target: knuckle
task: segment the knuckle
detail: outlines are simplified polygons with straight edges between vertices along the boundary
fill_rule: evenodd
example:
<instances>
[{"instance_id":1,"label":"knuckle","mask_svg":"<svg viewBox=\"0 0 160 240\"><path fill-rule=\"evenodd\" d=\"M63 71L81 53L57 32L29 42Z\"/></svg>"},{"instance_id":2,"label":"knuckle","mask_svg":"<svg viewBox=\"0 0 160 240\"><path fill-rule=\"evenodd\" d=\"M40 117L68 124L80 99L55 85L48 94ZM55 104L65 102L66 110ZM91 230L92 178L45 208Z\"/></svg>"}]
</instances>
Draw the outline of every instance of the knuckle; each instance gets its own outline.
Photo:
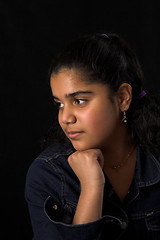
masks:
<instances>
[{"instance_id":1,"label":"knuckle","mask_svg":"<svg viewBox=\"0 0 160 240\"><path fill-rule=\"evenodd\" d=\"M68 158L68 162L70 163L72 161L73 157L71 154Z\"/></svg>"}]
</instances>

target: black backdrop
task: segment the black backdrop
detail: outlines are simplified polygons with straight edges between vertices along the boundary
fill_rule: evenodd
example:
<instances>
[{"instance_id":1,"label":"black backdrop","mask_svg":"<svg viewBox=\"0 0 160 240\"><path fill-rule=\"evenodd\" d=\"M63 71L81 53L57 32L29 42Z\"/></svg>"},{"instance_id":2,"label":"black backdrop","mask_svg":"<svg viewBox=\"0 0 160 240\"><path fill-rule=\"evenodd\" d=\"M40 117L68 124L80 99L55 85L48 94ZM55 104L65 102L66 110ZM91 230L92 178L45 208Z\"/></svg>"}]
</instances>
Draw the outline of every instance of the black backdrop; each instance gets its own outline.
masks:
<instances>
[{"instance_id":1,"label":"black backdrop","mask_svg":"<svg viewBox=\"0 0 160 240\"><path fill-rule=\"evenodd\" d=\"M1 112L1 154L1 181L2 185L1 190L1 213L0 215L5 227L5 232L4 239L28 240L32 238L32 233L29 216L24 198L24 191L25 179L28 168L31 163L41 150L40 145L40 140L55 119L55 110L52 103L52 99L47 77L47 73L52 57L65 43L82 34L93 32L115 32L121 34L129 43L132 48L136 51L145 74L146 81L145 86L145 90L150 93L155 93L159 92L160 36L160 4L159 0L120 0L105 1L69 0L42 0L14 1L0 0L0 72Z\"/></svg>"}]
</instances>

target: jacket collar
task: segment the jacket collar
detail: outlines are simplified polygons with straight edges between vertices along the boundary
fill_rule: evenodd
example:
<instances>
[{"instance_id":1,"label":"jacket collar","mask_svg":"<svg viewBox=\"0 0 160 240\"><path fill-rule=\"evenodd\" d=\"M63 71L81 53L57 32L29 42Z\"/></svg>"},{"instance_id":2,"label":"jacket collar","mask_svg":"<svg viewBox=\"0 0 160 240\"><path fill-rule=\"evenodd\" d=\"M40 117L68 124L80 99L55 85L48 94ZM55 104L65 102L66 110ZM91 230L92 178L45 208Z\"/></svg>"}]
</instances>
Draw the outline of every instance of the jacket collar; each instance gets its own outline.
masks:
<instances>
[{"instance_id":1,"label":"jacket collar","mask_svg":"<svg viewBox=\"0 0 160 240\"><path fill-rule=\"evenodd\" d=\"M150 152L146 153L139 147L137 147L137 159L135 171L135 179L139 187L144 187L153 185L159 182L160 182L160 161L153 156Z\"/></svg>"}]
</instances>

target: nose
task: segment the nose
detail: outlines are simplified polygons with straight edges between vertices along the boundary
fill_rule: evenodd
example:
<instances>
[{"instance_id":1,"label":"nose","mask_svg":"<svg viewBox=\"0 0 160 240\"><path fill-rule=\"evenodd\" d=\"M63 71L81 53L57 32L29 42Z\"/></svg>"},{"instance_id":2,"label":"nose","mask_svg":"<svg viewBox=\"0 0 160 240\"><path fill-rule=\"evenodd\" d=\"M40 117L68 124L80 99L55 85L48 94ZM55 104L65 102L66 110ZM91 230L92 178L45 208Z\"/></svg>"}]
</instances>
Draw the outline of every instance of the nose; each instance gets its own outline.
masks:
<instances>
[{"instance_id":1,"label":"nose","mask_svg":"<svg viewBox=\"0 0 160 240\"><path fill-rule=\"evenodd\" d=\"M76 117L74 111L70 108L66 106L66 108L65 106L61 112L59 112L59 121L63 123L64 124L72 124L76 122Z\"/></svg>"}]
</instances>

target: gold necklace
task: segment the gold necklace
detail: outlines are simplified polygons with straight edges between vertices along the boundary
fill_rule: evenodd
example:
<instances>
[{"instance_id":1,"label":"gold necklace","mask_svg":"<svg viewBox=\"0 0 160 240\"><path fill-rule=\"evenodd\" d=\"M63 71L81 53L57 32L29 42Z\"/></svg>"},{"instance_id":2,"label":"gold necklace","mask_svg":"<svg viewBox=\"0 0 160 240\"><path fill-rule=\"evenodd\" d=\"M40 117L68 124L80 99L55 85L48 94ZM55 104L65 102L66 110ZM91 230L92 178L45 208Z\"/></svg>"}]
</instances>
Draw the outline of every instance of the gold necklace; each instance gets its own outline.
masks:
<instances>
[{"instance_id":1,"label":"gold necklace","mask_svg":"<svg viewBox=\"0 0 160 240\"><path fill-rule=\"evenodd\" d=\"M129 158L133 152L134 148L135 150L135 145L134 145L129 152L124 161L120 162L119 161L117 165L113 165L112 167L113 171L114 169L117 173L119 169L124 166L125 163Z\"/></svg>"}]
</instances>

